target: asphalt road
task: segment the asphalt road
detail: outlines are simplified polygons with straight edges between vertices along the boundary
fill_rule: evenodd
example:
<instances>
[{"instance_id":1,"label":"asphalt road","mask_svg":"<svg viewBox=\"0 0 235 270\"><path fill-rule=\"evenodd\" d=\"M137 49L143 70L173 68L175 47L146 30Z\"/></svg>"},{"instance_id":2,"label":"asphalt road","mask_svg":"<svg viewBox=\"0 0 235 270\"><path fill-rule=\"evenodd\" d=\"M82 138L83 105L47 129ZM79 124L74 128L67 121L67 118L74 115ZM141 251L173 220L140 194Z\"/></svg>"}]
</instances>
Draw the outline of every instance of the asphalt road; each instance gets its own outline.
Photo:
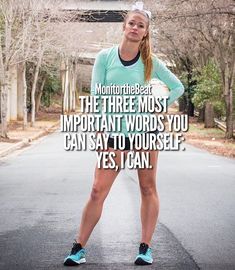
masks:
<instances>
[{"instance_id":1,"label":"asphalt road","mask_svg":"<svg viewBox=\"0 0 235 270\"><path fill-rule=\"evenodd\" d=\"M88 197L92 182L93 170L96 160L94 152L67 152L63 150L63 135L56 132L18 153L0 161L0 269L20 270L25 269L64 269L63 260L69 251L76 233L80 218L82 209ZM181 270L208 269L235 269L235 160L219 157L186 145L186 151L178 152L161 152L159 156L158 177L158 185L161 202L160 218L152 244L154 264L143 269L177 269ZM121 172L114 184L110 194L106 201L102 217L87 245L87 264L79 267L85 269L141 269L132 263L138 251L140 232L139 206L140 202L138 184L135 171L126 171Z\"/></svg>"}]
</instances>

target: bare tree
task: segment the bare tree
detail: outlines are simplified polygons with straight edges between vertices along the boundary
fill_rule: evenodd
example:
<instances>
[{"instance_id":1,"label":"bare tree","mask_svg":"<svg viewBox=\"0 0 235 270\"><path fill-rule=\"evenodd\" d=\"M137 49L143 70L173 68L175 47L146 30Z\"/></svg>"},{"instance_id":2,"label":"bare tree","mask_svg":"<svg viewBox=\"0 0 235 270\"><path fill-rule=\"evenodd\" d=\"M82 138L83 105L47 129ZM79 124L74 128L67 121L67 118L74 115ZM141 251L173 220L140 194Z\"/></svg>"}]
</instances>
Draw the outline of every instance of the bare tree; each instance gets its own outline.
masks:
<instances>
[{"instance_id":1,"label":"bare tree","mask_svg":"<svg viewBox=\"0 0 235 270\"><path fill-rule=\"evenodd\" d=\"M159 46L167 49L167 54L175 60L177 59L176 63L183 64L188 72L193 69L199 69L212 57L216 62L220 70L221 76L223 83L223 95L226 106L226 138L232 138L233 134L233 93L235 69L235 29L234 25L235 15L234 1L230 0L213 0L208 1L204 0L200 1L186 0L185 1L179 0L165 0L162 10L158 10L156 16L159 27L159 34L161 42L168 46ZM186 66L190 63L191 69ZM182 69L182 66L178 68Z\"/></svg>"},{"instance_id":2,"label":"bare tree","mask_svg":"<svg viewBox=\"0 0 235 270\"><path fill-rule=\"evenodd\" d=\"M31 124L33 125L35 121L35 93L37 85L39 71L44 60L45 52L48 55L54 51L58 52L58 48L55 50L53 43L55 41L56 35L53 31L53 23L56 17L57 23L61 18L62 22L64 14L58 10L62 1L25 0L21 1L13 0L1 0L0 5L0 75L1 97L1 136L7 137L8 105L8 92L10 92L11 69L16 67L18 64L18 78L17 87L22 96L23 112L23 126L27 127L27 109L26 102L27 98L26 69L26 62L35 62L35 67L34 76L31 94L32 107Z\"/></svg>"},{"instance_id":3,"label":"bare tree","mask_svg":"<svg viewBox=\"0 0 235 270\"><path fill-rule=\"evenodd\" d=\"M1 37L0 42L0 73L1 95L1 137L7 137L7 126L8 98L8 93L10 90L10 70L19 64L18 78L23 82L18 85L21 90L23 97L23 102L24 128L27 124L26 92L27 90L25 72L25 62L34 55L31 49L31 42L34 38L34 33L32 30L32 19L34 15L33 9L31 9L33 1L25 1L19 2L15 0L2 0L0 3L1 31L0 33Z\"/></svg>"},{"instance_id":4,"label":"bare tree","mask_svg":"<svg viewBox=\"0 0 235 270\"><path fill-rule=\"evenodd\" d=\"M23 31L17 32L19 28L20 23L19 18L17 14L20 8L16 1L12 0L6 1L8 0L2 0L0 3L0 14L1 20L2 26L1 24L0 41L0 73L1 95L1 137L7 137L7 115L8 107L7 109L8 103L8 91L10 76L10 70L13 65L17 63L19 54L22 52L23 40L21 37Z\"/></svg>"}]
</instances>

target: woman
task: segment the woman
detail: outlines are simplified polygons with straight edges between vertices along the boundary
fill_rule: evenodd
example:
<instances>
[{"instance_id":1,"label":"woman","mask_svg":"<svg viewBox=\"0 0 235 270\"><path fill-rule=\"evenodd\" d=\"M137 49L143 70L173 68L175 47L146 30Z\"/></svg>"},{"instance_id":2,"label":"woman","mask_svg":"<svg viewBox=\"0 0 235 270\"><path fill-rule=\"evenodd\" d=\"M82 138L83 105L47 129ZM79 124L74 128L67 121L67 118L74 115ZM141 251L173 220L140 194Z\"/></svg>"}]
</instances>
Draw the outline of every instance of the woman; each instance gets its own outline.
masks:
<instances>
[{"instance_id":1,"label":"woman","mask_svg":"<svg viewBox=\"0 0 235 270\"><path fill-rule=\"evenodd\" d=\"M95 95L95 85L99 83L106 86L111 84L122 85L126 84L133 85L137 83L141 85L145 85L154 77L158 78L166 84L170 91L168 105L174 102L177 98L181 96L184 90L183 85L156 57L151 54L149 26L150 22L149 12L139 9L134 9L126 15L123 26L123 36L121 42L118 46L103 50L99 53L96 59L93 69L91 91ZM108 194L115 179L119 172L113 169L103 169L96 166L95 171L93 187L88 201L84 209L78 235L69 256L64 259L64 266L77 265L86 262L85 257L85 246L91 234L101 215L104 201ZM141 194L141 213L142 233L138 255L135 260L135 264L141 265L152 264L153 260L152 258L150 245L157 221L159 209L159 199L156 184L156 176L158 151L150 151L150 163L153 169L138 169L138 175ZM109 151L115 152L115 163L120 166L121 158L121 150L113 150L113 138L109 140ZM122 133L127 134L124 122ZM128 140L126 144L125 152L129 151Z\"/></svg>"}]
</instances>

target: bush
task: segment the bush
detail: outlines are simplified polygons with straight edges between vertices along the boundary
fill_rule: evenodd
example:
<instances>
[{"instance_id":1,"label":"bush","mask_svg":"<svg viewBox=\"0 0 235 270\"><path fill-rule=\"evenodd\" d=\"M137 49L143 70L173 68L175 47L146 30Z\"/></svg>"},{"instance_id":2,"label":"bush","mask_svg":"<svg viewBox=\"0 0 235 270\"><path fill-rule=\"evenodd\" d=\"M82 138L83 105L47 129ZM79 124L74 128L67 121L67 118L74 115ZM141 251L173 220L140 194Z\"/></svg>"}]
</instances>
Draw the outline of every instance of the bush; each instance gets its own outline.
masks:
<instances>
[{"instance_id":1,"label":"bush","mask_svg":"<svg viewBox=\"0 0 235 270\"><path fill-rule=\"evenodd\" d=\"M192 100L196 108L200 110L200 109L204 108L206 102L209 101L212 103L215 113L216 117L221 117L225 116L225 103L222 96L223 95L222 88L222 83L219 71L217 67L213 61L209 61L207 65L201 70L201 74L197 76L195 76L196 81L197 79L197 84L195 88L195 92L194 96Z\"/></svg>"},{"instance_id":2,"label":"bush","mask_svg":"<svg viewBox=\"0 0 235 270\"><path fill-rule=\"evenodd\" d=\"M47 77L44 87L43 92L42 99L41 101L44 106L48 107L51 105L51 101L52 97L56 94L59 94L61 91L61 84L60 80L58 76L52 73L53 74L48 74Z\"/></svg>"}]
</instances>

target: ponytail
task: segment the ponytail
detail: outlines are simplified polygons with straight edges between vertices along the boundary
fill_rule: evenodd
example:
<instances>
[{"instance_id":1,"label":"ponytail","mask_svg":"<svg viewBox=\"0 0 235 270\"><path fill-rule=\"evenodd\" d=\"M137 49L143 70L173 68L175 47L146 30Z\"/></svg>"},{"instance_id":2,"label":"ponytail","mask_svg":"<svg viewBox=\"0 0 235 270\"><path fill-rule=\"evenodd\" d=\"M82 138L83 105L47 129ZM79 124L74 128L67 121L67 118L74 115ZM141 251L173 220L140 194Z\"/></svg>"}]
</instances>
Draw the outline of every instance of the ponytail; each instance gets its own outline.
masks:
<instances>
[{"instance_id":1,"label":"ponytail","mask_svg":"<svg viewBox=\"0 0 235 270\"><path fill-rule=\"evenodd\" d=\"M151 80L151 75L153 66L152 59L151 45L149 31L148 31L147 35L144 37L140 45L140 51L143 63L144 63L144 74L145 82L147 82Z\"/></svg>"},{"instance_id":2,"label":"ponytail","mask_svg":"<svg viewBox=\"0 0 235 270\"><path fill-rule=\"evenodd\" d=\"M144 37L140 44L139 48L142 60L144 64L144 78L145 82L147 82L151 80L151 75L153 67L152 59L151 44L150 39L149 28L147 33L148 34ZM132 10L127 13L124 19L124 24L126 24L126 21L128 17L131 13L139 13L145 16L148 20L148 29L149 27L150 20L146 12L138 10Z\"/></svg>"}]
</instances>

